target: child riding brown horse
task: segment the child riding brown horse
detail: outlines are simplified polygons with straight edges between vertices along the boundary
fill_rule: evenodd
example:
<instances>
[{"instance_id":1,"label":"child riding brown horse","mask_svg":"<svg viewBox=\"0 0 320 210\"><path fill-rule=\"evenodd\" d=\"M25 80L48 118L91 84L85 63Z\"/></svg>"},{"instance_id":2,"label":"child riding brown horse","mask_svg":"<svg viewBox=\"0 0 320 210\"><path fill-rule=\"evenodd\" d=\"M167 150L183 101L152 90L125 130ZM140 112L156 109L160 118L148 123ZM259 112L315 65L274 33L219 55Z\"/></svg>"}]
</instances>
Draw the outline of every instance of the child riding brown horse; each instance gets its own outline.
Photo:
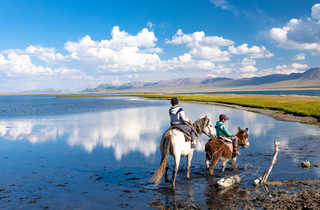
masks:
<instances>
[{"instance_id":1,"label":"child riding brown horse","mask_svg":"<svg viewBox=\"0 0 320 210\"><path fill-rule=\"evenodd\" d=\"M222 170L224 172L226 165L227 162L232 158L234 170L235 169L237 168L236 159L237 161L237 156L233 157L232 152L232 144L224 141L223 138L212 138L206 143L205 147L206 155L206 168L210 170L209 171L210 175L213 175L215 166L220 159L223 161L223 165ZM249 144L249 139L248 128L247 128L243 130L239 127L238 128L238 132L235 136L239 137L238 138L237 149L241 146L247 148L249 147L250 143ZM211 160L211 164L210 166L210 162Z\"/></svg>"}]
</instances>

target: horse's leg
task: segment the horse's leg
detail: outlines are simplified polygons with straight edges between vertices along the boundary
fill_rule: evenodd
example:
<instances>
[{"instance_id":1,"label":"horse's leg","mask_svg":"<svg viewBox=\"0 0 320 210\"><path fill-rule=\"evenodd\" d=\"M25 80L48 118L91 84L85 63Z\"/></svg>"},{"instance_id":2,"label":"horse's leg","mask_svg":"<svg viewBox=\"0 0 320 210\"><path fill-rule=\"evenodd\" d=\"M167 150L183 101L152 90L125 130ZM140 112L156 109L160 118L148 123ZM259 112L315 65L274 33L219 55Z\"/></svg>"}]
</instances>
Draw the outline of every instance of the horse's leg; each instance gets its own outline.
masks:
<instances>
[{"instance_id":1,"label":"horse's leg","mask_svg":"<svg viewBox=\"0 0 320 210\"><path fill-rule=\"evenodd\" d=\"M191 152L187 157L187 178L189 181L190 177L190 171L191 161L193 156L193 152Z\"/></svg>"},{"instance_id":2,"label":"horse's leg","mask_svg":"<svg viewBox=\"0 0 320 210\"><path fill-rule=\"evenodd\" d=\"M211 176L214 174L214 168L217 163L222 155L222 151L220 152L215 154L211 163L211 165L209 169L209 172Z\"/></svg>"},{"instance_id":3,"label":"horse's leg","mask_svg":"<svg viewBox=\"0 0 320 210\"><path fill-rule=\"evenodd\" d=\"M207 171L209 168L211 158L211 154L208 150L206 153L206 157L205 164Z\"/></svg>"},{"instance_id":4,"label":"horse's leg","mask_svg":"<svg viewBox=\"0 0 320 210\"><path fill-rule=\"evenodd\" d=\"M163 161L165 157L164 150L164 145L165 141L162 141L161 144L160 148L161 152L161 159L160 166ZM168 161L165 169L165 182L169 182L168 175ZM168 137L166 140L169 141Z\"/></svg>"},{"instance_id":5,"label":"horse's leg","mask_svg":"<svg viewBox=\"0 0 320 210\"><path fill-rule=\"evenodd\" d=\"M224 172L226 167L226 165L229 160L228 159L224 159L226 160L223 160L222 168L222 172Z\"/></svg>"},{"instance_id":6,"label":"horse's leg","mask_svg":"<svg viewBox=\"0 0 320 210\"><path fill-rule=\"evenodd\" d=\"M174 155L175 165L175 166L172 179L172 189L175 190L175 185L176 177L178 170L180 161L180 157L181 157L179 153L178 155Z\"/></svg>"},{"instance_id":7,"label":"horse's leg","mask_svg":"<svg viewBox=\"0 0 320 210\"><path fill-rule=\"evenodd\" d=\"M237 165L236 160L237 162L237 156L233 157L235 158L232 158L233 168L236 169L237 169Z\"/></svg>"},{"instance_id":8,"label":"horse's leg","mask_svg":"<svg viewBox=\"0 0 320 210\"><path fill-rule=\"evenodd\" d=\"M168 168L169 170L168 163L165 170L165 182L169 182L168 175Z\"/></svg>"}]
</instances>

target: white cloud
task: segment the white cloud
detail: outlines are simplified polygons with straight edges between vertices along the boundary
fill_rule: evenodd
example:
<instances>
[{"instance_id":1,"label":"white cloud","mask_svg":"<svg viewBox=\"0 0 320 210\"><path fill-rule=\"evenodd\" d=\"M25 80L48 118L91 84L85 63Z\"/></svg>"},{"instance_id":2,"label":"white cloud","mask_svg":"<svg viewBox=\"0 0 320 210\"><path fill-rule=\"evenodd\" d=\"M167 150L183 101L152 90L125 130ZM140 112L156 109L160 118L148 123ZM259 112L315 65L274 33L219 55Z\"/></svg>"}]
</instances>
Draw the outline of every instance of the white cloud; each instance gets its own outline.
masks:
<instances>
[{"instance_id":1,"label":"white cloud","mask_svg":"<svg viewBox=\"0 0 320 210\"><path fill-rule=\"evenodd\" d=\"M7 54L14 53L20 55L26 55L30 56L35 57L47 63L57 63L62 61L66 61L68 60L68 56L65 56L60 53L56 53L55 49L53 48L47 48L40 46L36 46L31 45L29 46L24 50L18 49L11 49L2 51L3 54Z\"/></svg>"},{"instance_id":2,"label":"white cloud","mask_svg":"<svg viewBox=\"0 0 320 210\"><path fill-rule=\"evenodd\" d=\"M300 73L310 67L307 64L293 63L289 65L278 65L273 68L264 69L258 72L257 73L258 76L263 76L271 74L287 74L296 73Z\"/></svg>"},{"instance_id":3,"label":"white cloud","mask_svg":"<svg viewBox=\"0 0 320 210\"><path fill-rule=\"evenodd\" d=\"M297 54L293 60L305 60L305 54L301 53L302 54Z\"/></svg>"},{"instance_id":4,"label":"white cloud","mask_svg":"<svg viewBox=\"0 0 320 210\"><path fill-rule=\"evenodd\" d=\"M163 50L160 48L154 47L156 48L148 48L140 51L143 53L158 53L159 54L163 53Z\"/></svg>"},{"instance_id":5,"label":"white cloud","mask_svg":"<svg viewBox=\"0 0 320 210\"><path fill-rule=\"evenodd\" d=\"M241 62L241 64L239 68L239 70L241 73L242 74L246 74L242 76L248 77L256 76L252 73L254 73L258 70L256 66L256 61L254 59L250 58L244 58Z\"/></svg>"},{"instance_id":6,"label":"white cloud","mask_svg":"<svg viewBox=\"0 0 320 210\"><path fill-rule=\"evenodd\" d=\"M184 34L180 28L176 33L171 40L165 41L169 44L173 44L180 45L184 44L191 50L187 53L192 56L193 59L198 60L203 60L213 62L230 61L230 55L228 51L223 51L220 47L232 45L235 42L216 36L206 36L203 31L197 32L190 34Z\"/></svg>"},{"instance_id":7,"label":"white cloud","mask_svg":"<svg viewBox=\"0 0 320 210\"><path fill-rule=\"evenodd\" d=\"M110 40L93 41L89 35L87 35L77 42L68 42L65 44L65 48L70 54L73 59L92 63L99 66L100 70L115 72L128 71L135 71L156 70L156 66L160 64L160 57L156 54L162 52L162 49L155 47L157 39L154 34L154 33L145 28L140 31L136 36L133 36L124 31L120 31L119 27L114 26L111 33L112 37Z\"/></svg>"},{"instance_id":8,"label":"white cloud","mask_svg":"<svg viewBox=\"0 0 320 210\"><path fill-rule=\"evenodd\" d=\"M229 53L226 51L222 51L220 48L216 47L198 46L200 47L196 47L190 50L190 54L196 59L200 59L212 61L213 62L228 61L230 60Z\"/></svg>"},{"instance_id":9,"label":"white cloud","mask_svg":"<svg viewBox=\"0 0 320 210\"><path fill-rule=\"evenodd\" d=\"M29 55L34 56L48 63L53 62L55 62L66 61L68 58L60 53L56 53L54 48L47 48L39 46L31 46L33 45L26 47L25 53Z\"/></svg>"},{"instance_id":10,"label":"white cloud","mask_svg":"<svg viewBox=\"0 0 320 210\"><path fill-rule=\"evenodd\" d=\"M234 13L235 14L239 13L238 12L237 8L230 3L226 0L210 0L210 2L218 8L222 8L221 9L230 11Z\"/></svg>"},{"instance_id":11,"label":"white cloud","mask_svg":"<svg viewBox=\"0 0 320 210\"><path fill-rule=\"evenodd\" d=\"M219 7L223 9L228 10L230 6L229 5L227 1L225 0L211 0L212 3L217 7Z\"/></svg>"},{"instance_id":12,"label":"white cloud","mask_svg":"<svg viewBox=\"0 0 320 210\"><path fill-rule=\"evenodd\" d=\"M149 28L153 28L154 26L155 25L151 22L149 21L148 20L147 25Z\"/></svg>"},{"instance_id":13,"label":"white cloud","mask_svg":"<svg viewBox=\"0 0 320 210\"><path fill-rule=\"evenodd\" d=\"M272 28L269 32L270 37L277 42L280 47L288 49L309 50L315 50L320 51L320 21L319 17L320 11L320 4L315 4L312 8L311 18L301 19L292 18L286 25L281 28Z\"/></svg>"},{"instance_id":14,"label":"white cloud","mask_svg":"<svg viewBox=\"0 0 320 210\"><path fill-rule=\"evenodd\" d=\"M222 37L214 36L206 36L204 32L203 31L197 32L195 32L191 34L184 34L182 30L180 28L172 38L172 40L167 40L167 43L174 44L185 44L190 48L192 48L198 46L211 46L215 47L220 46L228 46L234 44L234 42L230 40L226 39Z\"/></svg>"},{"instance_id":15,"label":"white cloud","mask_svg":"<svg viewBox=\"0 0 320 210\"><path fill-rule=\"evenodd\" d=\"M189 53L185 53L184 55L176 57L173 58L165 61L162 61L161 65L161 69L174 70L209 70L214 68L215 66L215 64L209 61L205 60L197 60L193 59L191 55Z\"/></svg>"},{"instance_id":16,"label":"white cloud","mask_svg":"<svg viewBox=\"0 0 320 210\"><path fill-rule=\"evenodd\" d=\"M232 77L250 76L258 74L258 69L255 59L264 58L269 58L274 55L263 46L254 45L250 46L247 43L236 45L234 41L218 36L207 36L204 31L197 31L186 35L180 28L169 40L164 41L168 44L185 46L187 48L184 52L173 57L169 57L161 60L160 55L164 51L157 46L158 39L153 31L145 27L136 34L130 34L116 26L114 26L111 32L111 38L99 40L93 40L88 34L77 41L67 41L64 46L66 53L62 53L53 48L48 48L43 46L31 45L24 49L11 49L0 52L0 72L9 78L33 78L40 82L39 75L44 80L51 80L51 83L47 83L43 82L43 86L48 86L53 84L54 80L57 81L65 80L64 84L73 79L76 81L83 80L81 83L89 87L95 87L97 83L111 83L113 80L125 82L135 80L158 80L170 78L175 71L185 71L187 76L195 76L199 71L203 70L204 74ZM237 56L243 58L241 62L230 62L232 58ZM152 22L146 24L152 28ZM299 65L295 65L293 69L298 69ZM1 87L6 87L2 83Z\"/></svg>"},{"instance_id":17,"label":"white cloud","mask_svg":"<svg viewBox=\"0 0 320 210\"><path fill-rule=\"evenodd\" d=\"M253 65L245 65L247 66L240 67L240 71L244 73L252 73L257 71L257 68Z\"/></svg>"},{"instance_id":18,"label":"white cloud","mask_svg":"<svg viewBox=\"0 0 320 210\"><path fill-rule=\"evenodd\" d=\"M3 65L7 64L8 62L8 61L4 56L0 54L0 66Z\"/></svg>"},{"instance_id":19,"label":"white cloud","mask_svg":"<svg viewBox=\"0 0 320 210\"><path fill-rule=\"evenodd\" d=\"M53 69L47 66L34 65L31 60L30 56L25 54L17 54L16 52L12 51L7 54L7 58L3 55L0 54L0 71L2 72L9 77L19 77L23 75L28 76L44 76L67 75L84 75L79 70L73 69L69 69L64 67L56 68L58 69Z\"/></svg>"},{"instance_id":20,"label":"white cloud","mask_svg":"<svg viewBox=\"0 0 320 210\"><path fill-rule=\"evenodd\" d=\"M256 65L256 61L253 59L249 58L245 58L241 61L241 65Z\"/></svg>"},{"instance_id":21,"label":"white cloud","mask_svg":"<svg viewBox=\"0 0 320 210\"><path fill-rule=\"evenodd\" d=\"M305 69L309 67L307 64L293 63L292 62L291 66L296 69Z\"/></svg>"},{"instance_id":22,"label":"white cloud","mask_svg":"<svg viewBox=\"0 0 320 210\"><path fill-rule=\"evenodd\" d=\"M313 5L311 14L312 18L316 19L320 21L320 4L319 3L314 5Z\"/></svg>"},{"instance_id":23,"label":"white cloud","mask_svg":"<svg viewBox=\"0 0 320 210\"><path fill-rule=\"evenodd\" d=\"M247 54L252 58L269 58L275 56L270 52L263 46L262 47L256 46L255 45L250 48L247 43L246 43L237 47L231 46L228 47L230 53L238 55L243 55Z\"/></svg>"}]
</instances>

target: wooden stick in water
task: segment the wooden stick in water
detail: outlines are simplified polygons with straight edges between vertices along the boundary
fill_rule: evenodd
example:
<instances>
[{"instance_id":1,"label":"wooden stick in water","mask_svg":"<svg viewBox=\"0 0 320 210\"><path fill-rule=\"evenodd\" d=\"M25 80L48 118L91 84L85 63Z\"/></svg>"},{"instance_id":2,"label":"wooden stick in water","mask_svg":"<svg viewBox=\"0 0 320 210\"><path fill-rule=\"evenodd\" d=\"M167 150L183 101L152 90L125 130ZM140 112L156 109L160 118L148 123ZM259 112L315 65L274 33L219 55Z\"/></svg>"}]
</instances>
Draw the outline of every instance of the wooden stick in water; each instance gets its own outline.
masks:
<instances>
[{"instance_id":1,"label":"wooden stick in water","mask_svg":"<svg viewBox=\"0 0 320 210\"><path fill-rule=\"evenodd\" d=\"M279 147L280 143L278 141L274 141L274 152L272 161L270 166L268 170L266 171L265 172L262 177L260 177L254 180L254 185L256 185L256 186L260 184L266 184L268 178L275 163L276 163L277 157L279 151Z\"/></svg>"}]
</instances>

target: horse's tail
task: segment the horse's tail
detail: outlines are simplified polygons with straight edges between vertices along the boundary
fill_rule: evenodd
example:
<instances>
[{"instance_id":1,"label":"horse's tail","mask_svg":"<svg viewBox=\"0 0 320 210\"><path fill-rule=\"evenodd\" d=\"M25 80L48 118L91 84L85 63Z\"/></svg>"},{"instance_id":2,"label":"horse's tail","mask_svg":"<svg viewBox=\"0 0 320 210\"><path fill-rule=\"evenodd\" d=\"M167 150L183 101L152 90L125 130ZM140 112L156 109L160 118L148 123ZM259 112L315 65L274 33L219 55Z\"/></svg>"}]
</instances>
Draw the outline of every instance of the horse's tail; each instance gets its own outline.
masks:
<instances>
[{"instance_id":1,"label":"horse's tail","mask_svg":"<svg viewBox=\"0 0 320 210\"><path fill-rule=\"evenodd\" d=\"M170 144L172 136L171 132L169 130L169 134L163 136L163 148L162 159L159 167L156 172L152 175L151 180L155 182L154 183L155 186L158 185L162 177L164 172L166 169L168 162L169 153L170 149Z\"/></svg>"}]
</instances>

